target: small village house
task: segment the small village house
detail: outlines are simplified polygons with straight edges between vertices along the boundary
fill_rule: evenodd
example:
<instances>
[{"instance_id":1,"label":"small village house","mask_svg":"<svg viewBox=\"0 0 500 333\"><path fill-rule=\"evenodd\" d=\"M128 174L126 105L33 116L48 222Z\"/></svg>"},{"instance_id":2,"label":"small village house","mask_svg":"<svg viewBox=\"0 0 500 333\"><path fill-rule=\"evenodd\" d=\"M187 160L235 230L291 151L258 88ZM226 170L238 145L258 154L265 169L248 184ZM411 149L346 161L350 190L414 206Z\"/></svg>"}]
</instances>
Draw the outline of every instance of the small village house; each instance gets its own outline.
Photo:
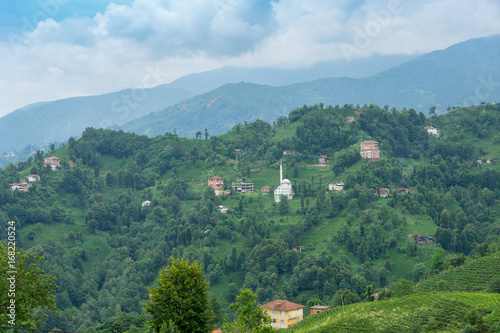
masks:
<instances>
[{"instance_id":1,"label":"small village house","mask_svg":"<svg viewBox=\"0 0 500 333\"><path fill-rule=\"evenodd\" d=\"M330 308L330 306L320 305L314 305L309 308L310 310L310 315L318 314L318 313L329 310Z\"/></svg>"},{"instance_id":2,"label":"small village house","mask_svg":"<svg viewBox=\"0 0 500 333\"><path fill-rule=\"evenodd\" d=\"M410 190L407 188L399 188L398 190L398 194L403 195L409 193Z\"/></svg>"},{"instance_id":3,"label":"small village house","mask_svg":"<svg viewBox=\"0 0 500 333\"><path fill-rule=\"evenodd\" d=\"M335 191L339 192L343 190L344 186L344 183L340 182L339 183L329 184L329 191Z\"/></svg>"},{"instance_id":4,"label":"small village house","mask_svg":"<svg viewBox=\"0 0 500 333\"><path fill-rule=\"evenodd\" d=\"M147 200L145 201L143 201L141 205L141 207L148 206L152 205L151 204L151 201Z\"/></svg>"},{"instance_id":5,"label":"small village house","mask_svg":"<svg viewBox=\"0 0 500 333\"><path fill-rule=\"evenodd\" d=\"M225 214L227 213L229 208L228 206L224 206L220 205L217 210L217 212Z\"/></svg>"},{"instance_id":6,"label":"small village house","mask_svg":"<svg viewBox=\"0 0 500 333\"><path fill-rule=\"evenodd\" d=\"M271 189L269 186L265 186L261 188L261 193L264 194L269 194Z\"/></svg>"},{"instance_id":7,"label":"small village house","mask_svg":"<svg viewBox=\"0 0 500 333\"><path fill-rule=\"evenodd\" d=\"M379 193L380 197L387 197L389 194L389 189L385 188L383 188L379 190Z\"/></svg>"},{"instance_id":8,"label":"small village house","mask_svg":"<svg viewBox=\"0 0 500 333\"><path fill-rule=\"evenodd\" d=\"M278 300L280 299L267 303L262 306L270 316L272 321L271 326L277 329L290 327L294 325L303 319L303 309L305 306L298 304L285 300Z\"/></svg>"},{"instance_id":9,"label":"small village house","mask_svg":"<svg viewBox=\"0 0 500 333\"><path fill-rule=\"evenodd\" d=\"M15 183L9 184L10 187L12 191L18 190L19 191L24 191L24 192L28 191L32 184L27 182L26 180L21 180L20 183Z\"/></svg>"},{"instance_id":10,"label":"small village house","mask_svg":"<svg viewBox=\"0 0 500 333\"><path fill-rule=\"evenodd\" d=\"M344 122L346 123L350 123L355 121L355 117L351 116L346 118L345 118Z\"/></svg>"},{"instance_id":11,"label":"small village house","mask_svg":"<svg viewBox=\"0 0 500 333\"><path fill-rule=\"evenodd\" d=\"M45 158L44 163L44 165L46 165L50 166L51 171L55 171L59 168L61 167L60 160L58 157L52 156L53 157Z\"/></svg>"},{"instance_id":12,"label":"small village house","mask_svg":"<svg viewBox=\"0 0 500 333\"><path fill-rule=\"evenodd\" d=\"M288 150L283 150L283 155L290 155L294 154L294 151L290 150L286 149Z\"/></svg>"},{"instance_id":13,"label":"small village house","mask_svg":"<svg viewBox=\"0 0 500 333\"><path fill-rule=\"evenodd\" d=\"M318 164L325 165L329 160L329 158L327 156L323 155L322 155L318 157Z\"/></svg>"},{"instance_id":14,"label":"small village house","mask_svg":"<svg viewBox=\"0 0 500 333\"><path fill-rule=\"evenodd\" d=\"M31 174L27 176L28 183L29 182L36 182L40 180L40 177L38 175L34 174Z\"/></svg>"},{"instance_id":15,"label":"small village house","mask_svg":"<svg viewBox=\"0 0 500 333\"><path fill-rule=\"evenodd\" d=\"M432 236L426 236L422 234L417 234L416 237L413 235L415 234L409 234L406 236L408 240L413 241L415 241L415 238L416 238L417 243L420 244L434 243L435 242L435 238Z\"/></svg>"},{"instance_id":16,"label":"small village house","mask_svg":"<svg viewBox=\"0 0 500 333\"><path fill-rule=\"evenodd\" d=\"M432 126L428 126L424 128L427 130L428 134L433 135L439 137L440 133L438 129Z\"/></svg>"}]
</instances>

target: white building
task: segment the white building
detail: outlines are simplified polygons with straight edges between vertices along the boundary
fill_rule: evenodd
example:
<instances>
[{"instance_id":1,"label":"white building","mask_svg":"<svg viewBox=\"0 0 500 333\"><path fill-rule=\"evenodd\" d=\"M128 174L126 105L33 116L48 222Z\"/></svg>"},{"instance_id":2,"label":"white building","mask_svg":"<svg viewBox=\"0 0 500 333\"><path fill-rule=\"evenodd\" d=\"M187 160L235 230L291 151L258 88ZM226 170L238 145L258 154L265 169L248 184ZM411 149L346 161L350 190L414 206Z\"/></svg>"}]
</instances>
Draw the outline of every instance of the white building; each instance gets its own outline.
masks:
<instances>
[{"instance_id":1,"label":"white building","mask_svg":"<svg viewBox=\"0 0 500 333\"><path fill-rule=\"evenodd\" d=\"M34 174L31 174L27 176L28 182L36 182L40 180L40 177L39 176Z\"/></svg>"},{"instance_id":2,"label":"white building","mask_svg":"<svg viewBox=\"0 0 500 333\"><path fill-rule=\"evenodd\" d=\"M428 131L429 134L439 137L440 134L438 129L432 126L428 126L424 128Z\"/></svg>"},{"instance_id":3,"label":"white building","mask_svg":"<svg viewBox=\"0 0 500 333\"><path fill-rule=\"evenodd\" d=\"M146 206L150 206L151 205L151 201L147 200L145 201L143 201L141 205L142 207Z\"/></svg>"},{"instance_id":4,"label":"white building","mask_svg":"<svg viewBox=\"0 0 500 333\"><path fill-rule=\"evenodd\" d=\"M329 185L329 191L334 191L332 190L338 191L339 191L339 192L343 190L344 186L344 185L341 181L340 183L330 184Z\"/></svg>"},{"instance_id":5,"label":"white building","mask_svg":"<svg viewBox=\"0 0 500 333\"><path fill-rule=\"evenodd\" d=\"M281 196L286 196L288 200L289 199L292 199L293 194L292 189L292 185L289 179L283 179L283 176L282 163L280 159L280 186L274 190L274 196L275 202L280 202Z\"/></svg>"}]
</instances>

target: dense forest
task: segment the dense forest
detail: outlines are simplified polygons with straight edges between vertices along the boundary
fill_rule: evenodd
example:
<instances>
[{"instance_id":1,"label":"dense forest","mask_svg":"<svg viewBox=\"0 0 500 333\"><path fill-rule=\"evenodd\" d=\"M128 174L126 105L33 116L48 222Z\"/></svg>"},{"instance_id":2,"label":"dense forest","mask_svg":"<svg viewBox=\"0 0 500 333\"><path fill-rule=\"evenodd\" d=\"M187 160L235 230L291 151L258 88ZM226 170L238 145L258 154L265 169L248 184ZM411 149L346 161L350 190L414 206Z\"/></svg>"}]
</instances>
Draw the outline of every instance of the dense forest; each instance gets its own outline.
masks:
<instances>
[{"instance_id":1,"label":"dense forest","mask_svg":"<svg viewBox=\"0 0 500 333\"><path fill-rule=\"evenodd\" d=\"M327 106L321 104L298 108L270 124L262 121L239 124L226 134L211 137L208 129L201 128L194 138L181 138L172 133L151 138L121 131L87 128L78 140L71 138L61 147L0 170L0 221L16 221L18 245L44 257L41 267L45 273L56 277L56 314L46 310L45 328L87 332L142 332L147 319L143 306L148 299L148 289L158 277L159 270L170 264L174 257L200 263L210 284L211 306L215 313L214 324L220 327L224 319L233 320L234 314L227 305L234 301L241 287L252 290L261 304L280 298L303 304L315 297L332 306L339 305L340 294L353 302L365 300L368 292L384 291L385 298L411 293L415 284L443 271L497 251L500 234L500 106L494 104L452 109L445 115L426 117L412 109L397 110L373 105ZM215 175L224 177L224 189L231 189L231 182L255 182L256 193L216 196L206 179ZM279 159L283 161L285 176L293 185L294 199L275 202L273 196L260 193L260 188L267 185L273 191L279 184ZM365 140L379 141L380 160L373 162L360 158L360 143ZM29 173L41 176L28 191L12 191L9 185L26 178ZM43 162L49 155L61 158L61 168L54 172ZM330 191L329 183L345 183L343 192ZM440 130L440 136L430 135L425 127L431 125ZM327 155L330 160L326 165L318 164L319 155ZM383 187L391 190L386 198L378 195ZM220 213L220 206L230 207L227 214ZM417 240L419 234L426 237L425 241ZM284 156L284 149L293 152Z\"/></svg>"}]
</instances>

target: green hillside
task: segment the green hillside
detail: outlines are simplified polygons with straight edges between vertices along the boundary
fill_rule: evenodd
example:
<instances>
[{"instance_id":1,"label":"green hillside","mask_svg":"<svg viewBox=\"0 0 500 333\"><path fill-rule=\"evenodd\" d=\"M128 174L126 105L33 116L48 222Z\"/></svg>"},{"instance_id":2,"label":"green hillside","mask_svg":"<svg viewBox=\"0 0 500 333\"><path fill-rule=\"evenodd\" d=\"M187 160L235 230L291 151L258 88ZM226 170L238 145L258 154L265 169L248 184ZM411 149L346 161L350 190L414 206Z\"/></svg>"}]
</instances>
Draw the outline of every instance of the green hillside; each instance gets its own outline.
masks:
<instances>
[{"instance_id":1,"label":"green hillside","mask_svg":"<svg viewBox=\"0 0 500 333\"><path fill-rule=\"evenodd\" d=\"M428 118L412 109L392 110L374 105L333 107L320 104L298 108L271 124L258 120L237 125L223 135L211 135L201 130L197 138L182 138L172 132L152 138L119 131L87 128L78 140L70 138L65 146L44 155L39 151L34 157L0 171L0 220L16 220L18 245L44 255L43 271L57 277L56 301L60 315L48 314L45 328L84 332L113 332L115 322L126 323L121 331L143 332L147 318L142 307L148 299L148 289L158 277L158 272L177 257L202 263L219 316L214 323L220 327L223 318L231 319L235 316L228 308L239 288L251 288L260 305L279 298L305 305L311 298L319 298L326 304L337 305L340 293L349 291L353 302L361 301L367 291L393 290L391 302L399 295L413 292L412 285L450 266L459 266L466 258L478 256L479 247L495 253L500 235L500 139L500 106L495 104L453 109L445 115ZM218 196L207 185L207 178L217 175L224 178L224 190L232 189L232 182L255 183L255 193ZM292 181L293 199L275 203L273 196L260 193L262 186L279 187L279 159L283 161L283 177ZM380 160L373 162L360 158L360 144L365 140L376 140L380 147ZM10 185L24 179L29 173L41 176L28 191L11 191ZM44 164L44 158L53 155L61 158L61 169L51 172ZM435 241L417 243L415 237L407 234L431 236ZM429 135L425 127L431 125L440 129L440 137ZM343 191L329 191L329 184L345 183ZM317 164L320 154L331 158L325 166ZM390 191L387 197L380 197L382 187ZM220 206L228 207L228 214L219 213ZM284 155L283 150L291 150L293 154Z\"/></svg>"},{"instance_id":2,"label":"green hillside","mask_svg":"<svg viewBox=\"0 0 500 333\"><path fill-rule=\"evenodd\" d=\"M471 292L476 291L488 291L493 281L500 279L500 253L497 253L468 262L461 266L450 269L420 282L417 286L417 292L423 292L438 291L438 282L444 279L447 290L458 291L467 291Z\"/></svg>"},{"instance_id":3,"label":"green hillside","mask_svg":"<svg viewBox=\"0 0 500 333\"><path fill-rule=\"evenodd\" d=\"M482 294L458 292L451 293L427 293L396 298L378 302L354 304L345 307L345 316L340 306L325 312L309 317L292 327L285 330L285 332L301 333L312 332L320 333L325 332L463 332L468 328L470 332L485 332L489 329L496 331L500 330L500 294Z\"/></svg>"}]
</instances>

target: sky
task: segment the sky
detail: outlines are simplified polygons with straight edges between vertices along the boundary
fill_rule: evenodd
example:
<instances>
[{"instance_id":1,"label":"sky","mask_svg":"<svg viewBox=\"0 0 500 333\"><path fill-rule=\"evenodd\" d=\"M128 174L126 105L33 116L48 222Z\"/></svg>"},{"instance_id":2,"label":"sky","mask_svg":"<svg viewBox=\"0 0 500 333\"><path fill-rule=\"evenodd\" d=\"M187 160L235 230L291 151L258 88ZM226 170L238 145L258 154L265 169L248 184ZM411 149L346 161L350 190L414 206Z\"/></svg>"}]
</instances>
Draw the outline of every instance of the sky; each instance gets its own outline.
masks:
<instances>
[{"instance_id":1,"label":"sky","mask_svg":"<svg viewBox=\"0 0 500 333\"><path fill-rule=\"evenodd\" d=\"M368 57L375 54L400 55L421 54L444 48L465 40L500 33L500 1L496 0L350 0L119 0L115 1L95 0L0 0L0 116L32 103L76 96L101 94L128 88L145 88L170 82L182 76L226 66L295 68L311 66L315 63L335 59L343 59L347 63L356 57Z\"/></svg>"}]
</instances>

